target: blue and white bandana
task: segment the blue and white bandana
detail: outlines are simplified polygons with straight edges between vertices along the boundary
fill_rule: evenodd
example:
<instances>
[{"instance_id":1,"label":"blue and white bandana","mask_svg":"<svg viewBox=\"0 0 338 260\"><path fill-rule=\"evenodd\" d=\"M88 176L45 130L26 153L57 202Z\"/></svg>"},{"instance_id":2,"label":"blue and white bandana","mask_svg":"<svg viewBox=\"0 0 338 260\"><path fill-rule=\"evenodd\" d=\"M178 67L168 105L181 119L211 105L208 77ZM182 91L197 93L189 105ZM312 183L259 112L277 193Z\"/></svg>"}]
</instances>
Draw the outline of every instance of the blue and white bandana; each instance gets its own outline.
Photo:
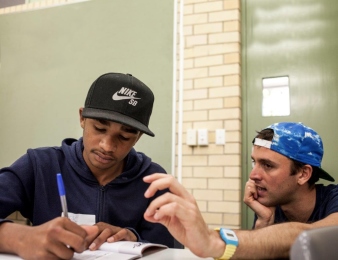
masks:
<instances>
[{"instance_id":1,"label":"blue and white bandana","mask_svg":"<svg viewBox=\"0 0 338 260\"><path fill-rule=\"evenodd\" d=\"M327 172L320 168L323 155L323 145L321 137L312 129L299 122L300 123L290 122L281 122L270 125L264 129L271 129L274 131L274 135L272 141L255 138L253 144L256 145L265 147L281 154L289 158L309 165L316 166L320 169L320 175L319 177L330 181L334 181L334 178L330 176Z\"/></svg>"}]
</instances>

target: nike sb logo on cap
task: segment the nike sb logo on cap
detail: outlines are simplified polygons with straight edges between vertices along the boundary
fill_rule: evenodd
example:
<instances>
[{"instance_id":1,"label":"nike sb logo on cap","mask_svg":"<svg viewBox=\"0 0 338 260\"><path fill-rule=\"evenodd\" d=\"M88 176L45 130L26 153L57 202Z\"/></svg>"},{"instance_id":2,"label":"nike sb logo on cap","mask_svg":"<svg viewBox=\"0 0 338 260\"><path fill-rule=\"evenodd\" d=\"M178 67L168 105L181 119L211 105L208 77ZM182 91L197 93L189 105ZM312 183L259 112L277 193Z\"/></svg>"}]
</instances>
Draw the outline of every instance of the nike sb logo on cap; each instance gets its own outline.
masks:
<instances>
[{"instance_id":1,"label":"nike sb logo on cap","mask_svg":"<svg viewBox=\"0 0 338 260\"><path fill-rule=\"evenodd\" d=\"M115 92L113 96L112 95L112 99L116 101L120 100L131 99L141 99L136 97L137 92L132 90L128 88L122 87L119 91Z\"/></svg>"}]
</instances>

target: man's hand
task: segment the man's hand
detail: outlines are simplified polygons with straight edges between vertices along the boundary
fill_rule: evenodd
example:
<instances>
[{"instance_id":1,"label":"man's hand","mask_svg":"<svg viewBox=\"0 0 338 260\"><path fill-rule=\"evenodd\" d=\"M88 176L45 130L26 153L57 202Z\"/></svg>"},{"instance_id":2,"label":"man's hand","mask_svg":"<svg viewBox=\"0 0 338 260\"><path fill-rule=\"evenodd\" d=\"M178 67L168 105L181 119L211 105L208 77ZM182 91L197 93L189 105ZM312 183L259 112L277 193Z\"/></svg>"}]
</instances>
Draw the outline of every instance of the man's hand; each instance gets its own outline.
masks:
<instances>
[{"instance_id":1,"label":"man's hand","mask_svg":"<svg viewBox=\"0 0 338 260\"><path fill-rule=\"evenodd\" d=\"M88 247L88 243L87 239L88 235L85 229L68 219L69 218L59 217L41 225L32 227L13 223L2 223L0 226L0 252L14 253L25 259L72 259L74 252L81 253Z\"/></svg>"},{"instance_id":2,"label":"man's hand","mask_svg":"<svg viewBox=\"0 0 338 260\"><path fill-rule=\"evenodd\" d=\"M123 228L111 225L103 222L100 222L94 225L99 228L98 229L98 234L93 240L89 247L90 250L96 250L105 242L114 242L122 240L133 241L137 241L137 238L135 234L131 231L125 228Z\"/></svg>"},{"instance_id":3,"label":"man's hand","mask_svg":"<svg viewBox=\"0 0 338 260\"><path fill-rule=\"evenodd\" d=\"M195 254L201 257L214 256L219 257L223 254L225 246L224 242L221 240L217 232L209 229L202 216L194 197L172 176L168 174L152 174L144 178L144 182L151 183L150 185L145 193L145 197L148 198L152 197L158 190L169 189L171 193L168 192L158 197L152 201L145 213L144 217L148 222L159 223L166 226L170 233L181 243L187 247Z\"/></svg>"},{"instance_id":4,"label":"man's hand","mask_svg":"<svg viewBox=\"0 0 338 260\"><path fill-rule=\"evenodd\" d=\"M243 202L248 206L255 212L257 216L257 220L255 224L255 229L256 229L268 226L273 224L274 223L275 213L275 207L267 207L263 205L258 201L258 197L257 190L255 183L253 180L249 179L246 184L245 188Z\"/></svg>"}]
</instances>

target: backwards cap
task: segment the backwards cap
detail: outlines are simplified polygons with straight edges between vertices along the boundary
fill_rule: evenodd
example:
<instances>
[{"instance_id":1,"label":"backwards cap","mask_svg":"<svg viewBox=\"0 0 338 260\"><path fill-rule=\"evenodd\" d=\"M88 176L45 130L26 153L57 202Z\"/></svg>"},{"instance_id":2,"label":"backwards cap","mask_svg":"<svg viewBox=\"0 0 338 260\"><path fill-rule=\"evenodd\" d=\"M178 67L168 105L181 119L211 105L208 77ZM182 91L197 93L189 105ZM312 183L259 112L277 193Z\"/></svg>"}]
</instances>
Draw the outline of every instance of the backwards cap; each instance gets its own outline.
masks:
<instances>
[{"instance_id":1,"label":"backwards cap","mask_svg":"<svg viewBox=\"0 0 338 260\"><path fill-rule=\"evenodd\" d=\"M264 140L255 137L253 144L256 145L265 147L283 155L291 159L307 164L318 167L319 171L319 177L331 181L335 181L334 178L321 168L321 163L323 155L323 144L320 136L312 129L308 127L301 123L287 122L283 122L272 124L264 129L272 129L274 133L272 141Z\"/></svg>"}]
</instances>

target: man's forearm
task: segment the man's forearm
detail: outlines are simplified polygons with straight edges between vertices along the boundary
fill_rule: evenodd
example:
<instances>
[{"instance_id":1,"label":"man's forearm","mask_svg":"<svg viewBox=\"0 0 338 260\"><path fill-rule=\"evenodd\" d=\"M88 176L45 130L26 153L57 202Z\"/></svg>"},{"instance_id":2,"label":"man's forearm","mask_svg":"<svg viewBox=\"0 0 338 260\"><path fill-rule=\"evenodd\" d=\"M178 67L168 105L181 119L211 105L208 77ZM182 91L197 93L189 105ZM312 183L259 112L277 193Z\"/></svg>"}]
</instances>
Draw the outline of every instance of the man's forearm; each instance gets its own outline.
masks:
<instances>
[{"instance_id":1,"label":"man's forearm","mask_svg":"<svg viewBox=\"0 0 338 260\"><path fill-rule=\"evenodd\" d=\"M253 230L236 230L236 234L239 241L239 245L234 255L233 259L253 259L280 258L288 258L290 249L297 236L303 231L312 227L308 224L299 223L295 222L290 222L286 223L272 225L264 228Z\"/></svg>"}]
</instances>

